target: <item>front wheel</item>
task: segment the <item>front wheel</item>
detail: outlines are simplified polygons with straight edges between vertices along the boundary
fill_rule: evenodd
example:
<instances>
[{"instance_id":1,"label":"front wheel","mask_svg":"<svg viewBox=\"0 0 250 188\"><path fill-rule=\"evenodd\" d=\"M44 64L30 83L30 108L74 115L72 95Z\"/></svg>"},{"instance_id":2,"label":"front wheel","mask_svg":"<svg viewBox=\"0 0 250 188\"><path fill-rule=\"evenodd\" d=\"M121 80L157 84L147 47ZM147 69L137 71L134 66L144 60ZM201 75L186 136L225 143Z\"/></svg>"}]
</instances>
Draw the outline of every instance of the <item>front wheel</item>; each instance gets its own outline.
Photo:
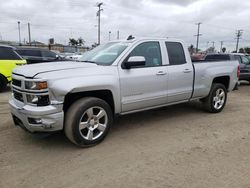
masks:
<instances>
[{"instance_id":1,"label":"front wheel","mask_svg":"<svg viewBox=\"0 0 250 188\"><path fill-rule=\"evenodd\" d=\"M204 106L206 110L212 113L217 113L222 111L225 106L227 99L227 91L224 85L219 83L214 83L211 88L209 95L203 100Z\"/></svg>"},{"instance_id":2,"label":"front wheel","mask_svg":"<svg viewBox=\"0 0 250 188\"><path fill-rule=\"evenodd\" d=\"M64 130L65 134L70 141L79 146L83 147L87 147L95 145L101 142L105 137L108 133L109 129L113 122L113 114L111 109L109 105L105 101L98 98L91 97L87 97L76 101L71 105L66 114L65 125Z\"/></svg>"}]
</instances>

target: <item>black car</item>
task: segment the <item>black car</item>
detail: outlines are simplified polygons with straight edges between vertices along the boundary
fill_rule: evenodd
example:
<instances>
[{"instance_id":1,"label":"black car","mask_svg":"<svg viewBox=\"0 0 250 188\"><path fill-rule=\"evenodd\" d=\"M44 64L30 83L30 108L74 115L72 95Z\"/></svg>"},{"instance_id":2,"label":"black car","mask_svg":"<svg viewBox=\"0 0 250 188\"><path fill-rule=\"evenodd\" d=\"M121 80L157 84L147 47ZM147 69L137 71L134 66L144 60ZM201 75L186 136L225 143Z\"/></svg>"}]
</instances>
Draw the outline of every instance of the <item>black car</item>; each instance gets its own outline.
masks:
<instances>
[{"instance_id":1,"label":"black car","mask_svg":"<svg viewBox=\"0 0 250 188\"><path fill-rule=\"evenodd\" d=\"M210 54L206 55L205 59L203 60L208 61L212 61L229 60L238 60L240 64L240 75L239 80L245 80L250 82L250 58L244 54L236 53L232 53L226 54L222 53L220 54Z\"/></svg>"},{"instance_id":2,"label":"black car","mask_svg":"<svg viewBox=\"0 0 250 188\"><path fill-rule=\"evenodd\" d=\"M25 60L26 58L27 63L30 64L38 63L47 62L59 61L60 59L58 55L54 52L51 51L47 49L37 48L32 48L20 47L16 50L19 55L21 55Z\"/></svg>"}]
</instances>

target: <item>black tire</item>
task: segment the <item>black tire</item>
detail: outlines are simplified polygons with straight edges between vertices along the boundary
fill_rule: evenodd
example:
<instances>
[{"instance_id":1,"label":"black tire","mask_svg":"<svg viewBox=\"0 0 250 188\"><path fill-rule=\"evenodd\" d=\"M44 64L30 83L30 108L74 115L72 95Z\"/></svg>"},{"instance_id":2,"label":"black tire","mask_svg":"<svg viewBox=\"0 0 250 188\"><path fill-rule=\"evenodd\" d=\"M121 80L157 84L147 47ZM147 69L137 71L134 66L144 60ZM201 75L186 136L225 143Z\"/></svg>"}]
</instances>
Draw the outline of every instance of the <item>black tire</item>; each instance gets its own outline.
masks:
<instances>
[{"instance_id":1,"label":"black tire","mask_svg":"<svg viewBox=\"0 0 250 188\"><path fill-rule=\"evenodd\" d=\"M222 111L225 106L227 99L227 91L224 85L219 83L216 83L212 84L210 92L208 96L202 100L202 101L204 105L205 110L212 113L218 113ZM216 96L216 92L218 91L222 91L222 89L225 95L224 96L224 103L221 105L217 107L219 108L215 108L215 103L214 99Z\"/></svg>"},{"instance_id":2,"label":"black tire","mask_svg":"<svg viewBox=\"0 0 250 188\"><path fill-rule=\"evenodd\" d=\"M65 120L64 131L66 136L70 141L78 146L84 147L88 147L93 146L99 143L105 138L109 131L110 127L113 123L113 114L110 106L103 100L98 98L90 97L85 97L74 102L69 108L66 114ZM107 123L106 124L105 128L100 136L93 140L89 140L83 137L86 136L87 138L88 134L84 135L86 132L90 131L89 129L94 127L96 125L92 125L93 127L90 127L90 120L89 122L90 117L88 117L87 111L88 109L92 109L94 106L93 115L95 115L94 111L99 108L105 111L106 112L104 117ZM83 118L89 119L86 121L89 121L88 126L80 131L80 122L81 122ZM96 128L92 132L92 136L94 139L94 131L98 132L99 130L100 129ZM95 121L98 121L98 126L100 119L95 118L97 119L91 119L92 123ZM97 117L96 114L95 117Z\"/></svg>"},{"instance_id":3,"label":"black tire","mask_svg":"<svg viewBox=\"0 0 250 188\"><path fill-rule=\"evenodd\" d=\"M7 86L7 81L5 77L1 75L0 76L0 92L2 92L6 90Z\"/></svg>"}]
</instances>

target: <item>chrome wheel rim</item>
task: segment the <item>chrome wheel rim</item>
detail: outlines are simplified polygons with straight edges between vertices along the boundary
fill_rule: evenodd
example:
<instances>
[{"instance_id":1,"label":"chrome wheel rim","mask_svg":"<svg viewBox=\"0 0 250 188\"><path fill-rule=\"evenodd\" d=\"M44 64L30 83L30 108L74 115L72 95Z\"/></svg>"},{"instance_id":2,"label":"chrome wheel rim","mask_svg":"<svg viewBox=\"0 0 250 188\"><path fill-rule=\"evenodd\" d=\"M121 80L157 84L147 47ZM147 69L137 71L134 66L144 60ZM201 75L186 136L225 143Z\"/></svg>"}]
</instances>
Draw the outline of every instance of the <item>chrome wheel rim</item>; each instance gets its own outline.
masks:
<instances>
[{"instance_id":1,"label":"chrome wheel rim","mask_svg":"<svg viewBox=\"0 0 250 188\"><path fill-rule=\"evenodd\" d=\"M213 105L216 110L218 110L222 108L224 104L225 100L225 93L223 89L219 88L220 89L217 89L214 97L213 98Z\"/></svg>"},{"instance_id":2,"label":"chrome wheel rim","mask_svg":"<svg viewBox=\"0 0 250 188\"><path fill-rule=\"evenodd\" d=\"M108 117L106 111L102 108L98 106L93 107L89 108L83 113L83 114L80 120L79 125L79 130L82 137L87 140L92 141L97 139L102 136L104 132L106 129L108 122Z\"/></svg>"}]
</instances>

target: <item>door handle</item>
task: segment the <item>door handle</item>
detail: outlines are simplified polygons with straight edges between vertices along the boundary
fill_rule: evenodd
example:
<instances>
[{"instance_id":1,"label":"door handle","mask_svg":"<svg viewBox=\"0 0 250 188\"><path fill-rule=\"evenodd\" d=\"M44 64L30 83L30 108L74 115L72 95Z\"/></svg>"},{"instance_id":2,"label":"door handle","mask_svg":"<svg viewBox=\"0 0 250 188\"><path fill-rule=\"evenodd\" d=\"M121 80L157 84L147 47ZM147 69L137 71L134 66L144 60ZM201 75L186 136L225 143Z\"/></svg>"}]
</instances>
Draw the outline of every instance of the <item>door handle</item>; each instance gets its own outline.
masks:
<instances>
[{"instance_id":1,"label":"door handle","mask_svg":"<svg viewBox=\"0 0 250 188\"><path fill-rule=\"evenodd\" d=\"M162 71L160 71L155 74L157 75L166 75L166 72Z\"/></svg>"},{"instance_id":2,"label":"door handle","mask_svg":"<svg viewBox=\"0 0 250 188\"><path fill-rule=\"evenodd\" d=\"M193 72L189 69L184 69L183 73L188 73Z\"/></svg>"}]
</instances>

